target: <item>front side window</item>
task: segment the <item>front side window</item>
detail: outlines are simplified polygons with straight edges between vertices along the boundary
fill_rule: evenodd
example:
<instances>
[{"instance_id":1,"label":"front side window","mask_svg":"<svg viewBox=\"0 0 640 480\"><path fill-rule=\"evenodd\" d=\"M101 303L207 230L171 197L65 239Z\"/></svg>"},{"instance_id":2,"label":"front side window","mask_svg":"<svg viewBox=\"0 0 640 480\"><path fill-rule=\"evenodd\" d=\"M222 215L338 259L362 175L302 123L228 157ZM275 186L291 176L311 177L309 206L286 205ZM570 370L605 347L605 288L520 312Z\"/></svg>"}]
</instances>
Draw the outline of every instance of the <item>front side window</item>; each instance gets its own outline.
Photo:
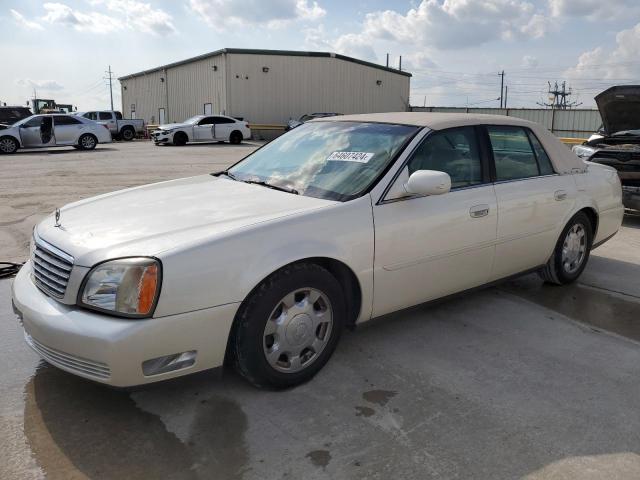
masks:
<instances>
[{"instance_id":1,"label":"front side window","mask_svg":"<svg viewBox=\"0 0 640 480\"><path fill-rule=\"evenodd\" d=\"M416 150L408 164L409 175L418 170L431 170L440 171L450 174L452 188L468 187L482 183L482 176L481 159L474 127L461 127L431 133Z\"/></svg>"},{"instance_id":2,"label":"front side window","mask_svg":"<svg viewBox=\"0 0 640 480\"><path fill-rule=\"evenodd\" d=\"M307 123L281 136L249 156L228 171L240 181L257 181L294 190L303 195L334 200L345 201L358 197L372 185L408 141L418 131L418 127L392 124L352 122L337 122L328 121Z\"/></svg>"},{"instance_id":3,"label":"front side window","mask_svg":"<svg viewBox=\"0 0 640 480\"><path fill-rule=\"evenodd\" d=\"M98 117L97 116L97 112L88 112L83 115L83 117L84 117L91 120L96 121Z\"/></svg>"},{"instance_id":4,"label":"front side window","mask_svg":"<svg viewBox=\"0 0 640 480\"><path fill-rule=\"evenodd\" d=\"M537 162L526 132L521 127L501 126L487 126L487 129L493 153L496 171L496 180L501 181L512 180L532 177L540 175Z\"/></svg>"},{"instance_id":5,"label":"front side window","mask_svg":"<svg viewBox=\"0 0 640 480\"><path fill-rule=\"evenodd\" d=\"M210 125L216 123L214 117L206 117L201 120L198 123L199 126Z\"/></svg>"},{"instance_id":6,"label":"front side window","mask_svg":"<svg viewBox=\"0 0 640 480\"><path fill-rule=\"evenodd\" d=\"M39 127L41 126L43 121L43 117L37 116L38 117L34 117L23 123L24 126L29 128L34 127Z\"/></svg>"}]
</instances>

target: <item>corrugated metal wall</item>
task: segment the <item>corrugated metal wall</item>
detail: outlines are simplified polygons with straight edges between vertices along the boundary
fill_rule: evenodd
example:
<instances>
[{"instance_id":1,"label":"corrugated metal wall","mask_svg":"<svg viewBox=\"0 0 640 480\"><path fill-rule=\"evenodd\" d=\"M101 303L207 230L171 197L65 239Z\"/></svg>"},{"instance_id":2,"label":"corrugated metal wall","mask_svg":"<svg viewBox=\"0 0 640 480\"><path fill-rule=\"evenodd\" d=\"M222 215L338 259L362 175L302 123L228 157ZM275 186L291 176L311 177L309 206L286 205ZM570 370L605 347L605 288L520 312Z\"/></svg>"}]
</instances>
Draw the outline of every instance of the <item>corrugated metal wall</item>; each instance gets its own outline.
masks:
<instances>
[{"instance_id":1,"label":"corrugated metal wall","mask_svg":"<svg viewBox=\"0 0 640 480\"><path fill-rule=\"evenodd\" d=\"M511 109L489 108L462 108L440 107L412 107L411 111L418 111L458 113L464 112L482 114L505 115L517 117L538 123L543 125L559 137L582 138L586 138L597 130L602 123L600 115L597 110L578 109L566 110L536 109Z\"/></svg>"},{"instance_id":2,"label":"corrugated metal wall","mask_svg":"<svg viewBox=\"0 0 640 480\"><path fill-rule=\"evenodd\" d=\"M318 112L355 113L366 113L392 111L406 111L408 107L410 77L331 57L281 56L232 53L228 55L228 68L229 110L233 116L240 116L253 123L270 123L283 124L290 118L297 118L306 113ZM263 68L269 69L264 73Z\"/></svg>"},{"instance_id":3,"label":"corrugated metal wall","mask_svg":"<svg viewBox=\"0 0 640 480\"><path fill-rule=\"evenodd\" d=\"M131 116L131 105L135 104L136 118L142 118L148 123L157 124L159 120L159 108L165 108L165 123L178 122L197 114L203 114L205 104L212 104L211 110L213 114L226 112L226 106L225 55L218 55L175 67L121 80L123 111L124 116Z\"/></svg>"},{"instance_id":4,"label":"corrugated metal wall","mask_svg":"<svg viewBox=\"0 0 640 480\"><path fill-rule=\"evenodd\" d=\"M393 111L406 111L408 107L410 77L376 68L332 57L273 55L227 53L213 56L150 73L122 79L122 109L125 116L131 116L131 105L135 103L136 117L145 119L146 123L159 123L159 108L165 108L165 123L181 121L191 116L204 113L204 104L212 103L212 113L221 113L244 118L252 123L283 124L290 118L297 118L306 113L319 112L358 113Z\"/></svg>"}]
</instances>

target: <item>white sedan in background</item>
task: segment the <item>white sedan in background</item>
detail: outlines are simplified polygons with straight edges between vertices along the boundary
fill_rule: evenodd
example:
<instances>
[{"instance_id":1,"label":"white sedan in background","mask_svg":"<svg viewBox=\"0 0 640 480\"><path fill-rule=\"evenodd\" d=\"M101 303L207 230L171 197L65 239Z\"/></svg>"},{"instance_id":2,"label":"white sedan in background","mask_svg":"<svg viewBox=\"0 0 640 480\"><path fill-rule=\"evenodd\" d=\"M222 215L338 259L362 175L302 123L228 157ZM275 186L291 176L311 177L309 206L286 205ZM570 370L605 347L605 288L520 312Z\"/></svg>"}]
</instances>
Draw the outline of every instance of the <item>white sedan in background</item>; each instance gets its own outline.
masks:
<instances>
[{"instance_id":1,"label":"white sedan in background","mask_svg":"<svg viewBox=\"0 0 640 480\"><path fill-rule=\"evenodd\" d=\"M527 272L538 271L547 282L566 285L580 277L592 250L618 232L623 216L620 181L614 169L580 160L541 125L509 117L430 113L384 113L313 120L285 134L223 172L143 186L95 197L65 206L35 227L30 258L13 282L13 304L23 323L26 342L48 362L82 377L117 386L144 384L219 366L228 358L252 384L286 388L308 380L328 362L343 329L385 314Z\"/></svg>"},{"instance_id":2,"label":"white sedan in background","mask_svg":"<svg viewBox=\"0 0 640 480\"><path fill-rule=\"evenodd\" d=\"M92 150L100 143L112 143L112 137L107 127L85 118L73 115L59 114L43 114L27 117L6 128L0 130L0 153L13 154L20 148L40 148L70 146L85 150Z\"/></svg>"},{"instance_id":3,"label":"white sedan in background","mask_svg":"<svg viewBox=\"0 0 640 480\"><path fill-rule=\"evenodd\" d=\"M198 142L227 141L233 144L240 144L242 141L251 137L251 132L247 122L230 117L221 115L198 115L188 119L181 123L177 123L162 125L152 133L152 138L156 145L165 144L172 144L178 146L182 146L189 142Z\"/></svg>"}]
</instances>

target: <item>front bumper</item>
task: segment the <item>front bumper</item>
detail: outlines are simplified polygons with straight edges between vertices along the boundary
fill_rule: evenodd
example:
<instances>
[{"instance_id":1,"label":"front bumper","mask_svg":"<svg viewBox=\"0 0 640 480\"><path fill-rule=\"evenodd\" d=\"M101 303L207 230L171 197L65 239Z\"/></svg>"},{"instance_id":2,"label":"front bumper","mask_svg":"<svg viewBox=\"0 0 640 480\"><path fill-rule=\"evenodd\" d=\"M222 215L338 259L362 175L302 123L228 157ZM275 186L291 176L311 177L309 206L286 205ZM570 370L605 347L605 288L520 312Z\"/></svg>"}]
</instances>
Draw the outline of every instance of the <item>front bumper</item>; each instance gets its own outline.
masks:
<instances>
[{"instance_id":1,"label":"front bumper","mask_svg":"<svg viewBox=\"0 0 640 480\"><path fill-rule=\"evenodd\" d=\"M12 288L12 295L14 307L23 324L27 344L46 361L68 372L99 382L119 387L125 387L155 382L221 366L224 360L227 341L238 303L224 305L181 314L143 320L133 320L117 318L62 304L40 291L31 280L31 265L28 261L15 278ZM196 350L197 354L194 365L180 370L149 376L143 374L142 365L144 361L168 355Z\"/></svg>"},{"instance_id":2,"label":"front bumper","mask_svg":"<svg viewBox=\"0 0 640 480\"><path fill-rule=\"evenodd\" d=\"M155 144L163 144L170 143L172 142L170 134L162 133L156 131L151 134L151 137Z\"/></svg>"}]
</instances>

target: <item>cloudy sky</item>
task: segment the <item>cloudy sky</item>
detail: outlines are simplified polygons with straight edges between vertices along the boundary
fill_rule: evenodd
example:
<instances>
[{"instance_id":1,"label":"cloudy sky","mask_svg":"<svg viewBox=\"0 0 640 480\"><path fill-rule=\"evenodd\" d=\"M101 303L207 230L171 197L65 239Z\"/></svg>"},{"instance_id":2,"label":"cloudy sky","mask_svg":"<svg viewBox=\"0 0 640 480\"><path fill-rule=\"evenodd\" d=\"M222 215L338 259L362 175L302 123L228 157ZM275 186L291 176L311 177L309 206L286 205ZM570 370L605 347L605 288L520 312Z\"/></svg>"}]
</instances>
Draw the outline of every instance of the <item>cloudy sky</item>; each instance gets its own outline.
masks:
<instances>
[{"instance_id":1,"label":"cloudy sky","mask_svg":"<svg viewBox=\"0 0 640 480\"><path fill-rule=\"evenodd\" d=\"M54 98L60 103L72 103L82 109L107 108L109 96L104 77L110 63L116 77L226 47L332 51L383 64L388 52L395 66L401 54L404 68L414 73L411 84L411 103L417 105L458 106L498 106L499 71L505 70L509 106L535 107L537 102L546 101L547 81L566 80L573 90L573 100L592 107L594 94L613 84L640 83L640 0L419 0L407 1L357 0L65 0L46 2L30 0L0 0L0 30L3 34L0 50L4 65L0 74L0 102L23 105L35 89L39 98ZM114 85L115 102L120 105L119 84Z\"/></svg>"}]
</instances>

